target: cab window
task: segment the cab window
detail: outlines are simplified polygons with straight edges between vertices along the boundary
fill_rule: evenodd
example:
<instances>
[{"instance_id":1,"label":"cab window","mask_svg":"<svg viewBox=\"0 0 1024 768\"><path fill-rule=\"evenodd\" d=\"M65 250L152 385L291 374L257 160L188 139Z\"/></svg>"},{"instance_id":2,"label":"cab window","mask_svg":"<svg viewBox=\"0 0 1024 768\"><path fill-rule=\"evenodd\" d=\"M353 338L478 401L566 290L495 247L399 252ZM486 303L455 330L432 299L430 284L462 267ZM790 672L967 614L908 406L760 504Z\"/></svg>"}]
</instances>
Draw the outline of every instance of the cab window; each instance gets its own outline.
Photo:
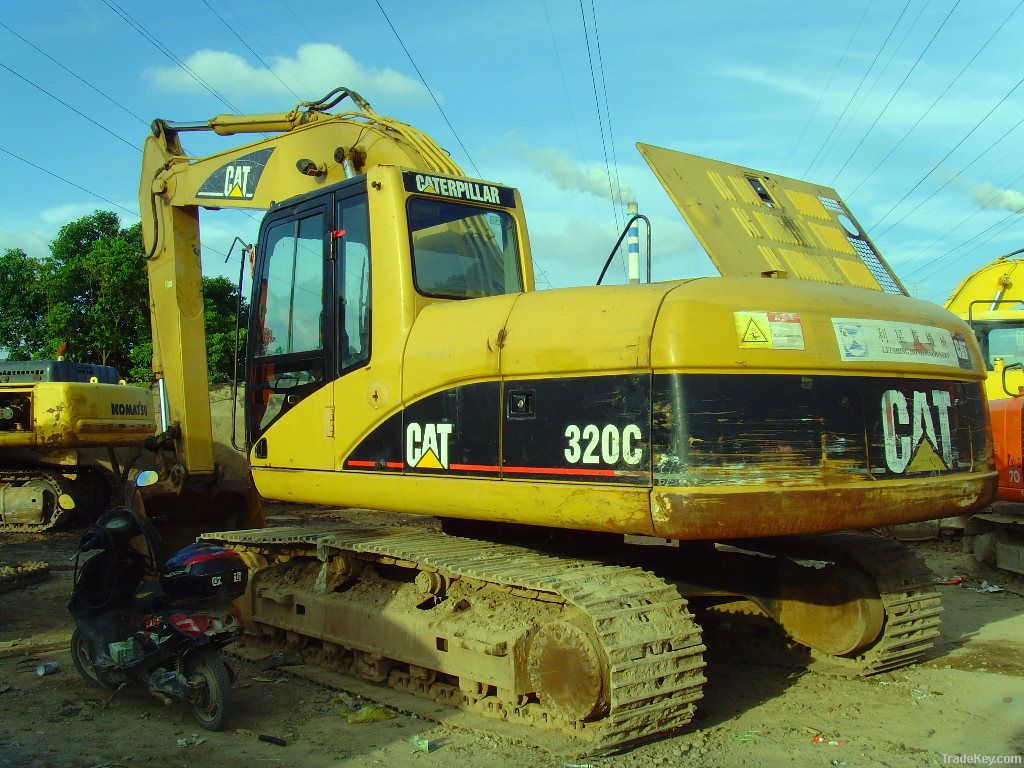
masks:
<instances>
[{"instance_id":1,"label":"cab window","mask_svg":"<svg viewBox=\"0 0 1024 768\"><path fill-rule=\"evenodd\" d=\"M488 209L442 200L415 197L410 199L408 206L416 288L423 294L445 298L462 299L522 292L522 282L514 219L504 210Z\"/></svg>"},{"instance_id":2,"label":"cab window","mask_svg":"<svg viewBox=\"0 0 1024 768\"><path fill-rule=\"evenodd\" d=\"M336 227L343 233L338 241L338 315L339 369L342 373L368 362L370 357L371 295L370 247L367 199L365 195L343 199L337 204Z\"/></svg>"},{"instance_id":3,"label":"cab window","mask_svg":"<svg viewBox=\"0 0 1024 768\"><path fill-rule=\"evenodd\" d=\"M324 269L323 246L323 217L319 214L307 218L286 222L272 228L268 233L267 249L269 262L260 288L258 309L261 321L256 329L259 335L254 352L256 356L269 356L319 350L323 349L322 325Z\"/></svg>"}]
</instances>

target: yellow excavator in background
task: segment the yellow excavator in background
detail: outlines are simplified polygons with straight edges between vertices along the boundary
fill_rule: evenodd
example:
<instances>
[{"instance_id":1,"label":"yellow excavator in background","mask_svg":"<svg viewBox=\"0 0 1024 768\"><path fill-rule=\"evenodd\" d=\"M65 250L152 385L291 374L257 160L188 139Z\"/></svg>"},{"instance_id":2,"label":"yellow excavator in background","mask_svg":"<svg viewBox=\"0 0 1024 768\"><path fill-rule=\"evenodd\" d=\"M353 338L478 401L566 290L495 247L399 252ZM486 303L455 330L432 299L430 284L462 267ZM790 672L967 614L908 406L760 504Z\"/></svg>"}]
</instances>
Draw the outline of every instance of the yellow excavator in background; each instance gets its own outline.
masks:
<instances>
[{"instance_id":1,"label":"yellow excavator in background","mask_svg":"<svg viewBox=\"0 0 1024 768\"><path fill-rule=\"evenodd\" d=\"M967 321L977 337L987 370L986 389L992 423L995 461L999 479L996 504L968 519L965 528L965 550L974 554L977 560L1024 576L1024 431L1021 424L1024 411L1024 296L1015 285L1015 271L1024 264L1023 249L1019 249L998 258L967 276L946 303L946 308Z\"/></svg>"},{"instance_id":2,"label":"yellow excavator in background","mask_svg":"<svg viewBox=\"0 0 1024 768\"><path fill-rule=\"evenodd\" d=\"M990 502L995 486L984 393L984 359L966 323L936 306L911 298L833 189L646 145L639 148L721 271L723 277L536 292L522 198L513 187L467 177L432 139L411 126L377 114L357 93L339 89L284 114L220 116L197 124L157 120L145 147L140 196L152 302L155 372L161 385L161 447L168 504L146 495L146 510L170 532L221 529L205 536L242 551L253 573L244 608L250 632L300 650L307 659L420 696L564 735L593 753L615 749L686 725L702 692L705 643L763 656L784 644L764 632L766 623L783 628L790 651L855 674L872 674L914 662L937 636L941 606L927 568L895 541L846 531L967 513ZM434 516L443 528L358 524L263 528L255 494L221 492L212 455L203 327L199 208L266 208L255 253L245 369L245 423L252 478L262 498ZM225 153L199 158L184 153L183 131L271 134ZM351 112L328 113L347 97L356 105Z\"/></svg>"},{"instance_id":3,"label":"yellow excavator in background","mask_svg":"<svg viewBox=\"0 0 1024 768\"><path fill-rule=\"evenodd\" d=\"M29 361L0 361L0 531L43 531L54 527L76 512L92 520L116 498L119 480L115 448L133 448L141 453L145 440L151 439L155 430L149 389L127 386L112 367L61 360L37 360ZM107 449L113 463L110 469L95 462L83 462L81 451L89 449Z\"/></svg>"}]
</instances>

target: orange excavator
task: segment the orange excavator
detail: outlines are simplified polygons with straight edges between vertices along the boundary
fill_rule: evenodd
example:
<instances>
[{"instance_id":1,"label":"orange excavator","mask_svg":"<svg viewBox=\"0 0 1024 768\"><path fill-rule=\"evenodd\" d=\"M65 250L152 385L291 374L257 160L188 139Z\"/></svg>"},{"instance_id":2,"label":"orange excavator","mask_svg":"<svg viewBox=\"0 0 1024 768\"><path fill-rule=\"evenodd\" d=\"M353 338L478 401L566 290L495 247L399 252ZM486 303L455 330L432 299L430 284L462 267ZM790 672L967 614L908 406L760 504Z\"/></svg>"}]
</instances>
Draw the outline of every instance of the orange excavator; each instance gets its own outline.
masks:
<instances>
[{"instance_id":1,"label":"orange excavator","mask_svg":"<svg viewBox=\"0 0 1024 768\"><path fill-rule=\"evenodd\" d=\"M996 504L973 516L965 529L965 544L978 560L1024 576L1024 433L1021 428L1024 411L1024 294L1016 284L1024 278L1024 249L1019 249L998 258L967 276L946 303L946 307L968 322L977 337L987 370L985 388L992 425L995 458L999 479ZM1017 268L1022 268L1021 276L1016 275Z\"/></svg>"}]
</instances>

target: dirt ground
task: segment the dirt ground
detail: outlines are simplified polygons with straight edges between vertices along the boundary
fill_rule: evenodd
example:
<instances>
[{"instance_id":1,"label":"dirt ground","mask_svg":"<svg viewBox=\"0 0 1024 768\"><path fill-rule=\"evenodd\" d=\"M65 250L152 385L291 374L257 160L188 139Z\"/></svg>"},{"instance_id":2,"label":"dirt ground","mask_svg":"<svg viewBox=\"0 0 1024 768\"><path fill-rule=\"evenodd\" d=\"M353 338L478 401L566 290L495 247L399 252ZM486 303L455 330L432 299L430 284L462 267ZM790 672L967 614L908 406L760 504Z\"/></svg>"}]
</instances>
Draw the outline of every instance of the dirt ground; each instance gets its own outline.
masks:
<instances>
[{"instance_id":1,"label":"dirt ground","mask_svg":"<svg viewBox=\"0 0 1024 768\"><path fill-rule=\"evenodd\" d=\"M928 659L915 667L862 680L849 680L791 669L742 663L712 655L709 660L708 683L696 720L682 733L611 757L573 762L500 734L465 729L455 713L438 723L400 711L384 723L348 724L337 691L295 677L282 670L261 673L247 662L238 662L231 730L213 734L197 728L182 705L166 707L143 691L132 688L113 694L88 687L75 673L67 648L72 626L65 609L72 578L70 557L80 534L64 530L47 536L0 534L0 561L47 560L53 572L48 581L0 595L0 768L216 765L225 768L289 766L437 766L441 768L591 765L638 768L655 765L782 766L911 766L955 764L966 755L1024 755L1024 592L1020 584L978 569L956 541L913 544L937 576L968 575L964 586L942 586L945 610L942 635ZM351 687L350 703L372 702L372 689ZM58 661L59 671L40 678L34 670L40 661ZM428 754L415 749L413 738L428 737L438 748ZM1006 587L1002 592L976 592L984 578ZM260 742L261 733L283 738L287 746ZM839 744L813 744L818 734ZM286 508L271 513L293 517Z\"/></svg>"}]
</instances>

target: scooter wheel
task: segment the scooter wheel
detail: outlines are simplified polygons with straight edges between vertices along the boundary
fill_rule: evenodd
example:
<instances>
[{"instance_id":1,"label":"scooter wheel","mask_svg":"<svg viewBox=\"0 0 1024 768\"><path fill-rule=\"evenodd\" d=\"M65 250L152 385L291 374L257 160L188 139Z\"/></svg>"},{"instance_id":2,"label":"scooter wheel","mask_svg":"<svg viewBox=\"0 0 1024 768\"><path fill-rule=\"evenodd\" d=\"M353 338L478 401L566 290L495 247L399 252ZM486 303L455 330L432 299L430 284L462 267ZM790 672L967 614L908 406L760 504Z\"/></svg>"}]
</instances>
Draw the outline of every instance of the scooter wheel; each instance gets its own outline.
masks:
<instances>
[{"instance_id":1,"label":"scooter wheel","mask_svg":"<svg viewBox=\"0 0 1024 768\"><path fill-rule=\"evenodd\" d=\"M116 689L116 685L110 681L93 665L87 645L80 632L76 628L71 639L71 654L73 663L80 676L88 683L94 687L109 690Z\"/></svg>"},{"instance_id":2,"label":"scooter wheel","mask_svg":"<svg viewBox=\"0 0 1024 768\"><path fill-rule=\"evenodd\" d=\"M189 683L189 701L194 719L202 728L213 731L221 730L225 727L231 707L231 686L230 677L226 667L215 650L206 648L189 655L186 661L187 676Z\"/></svg>"}]
</instances>

